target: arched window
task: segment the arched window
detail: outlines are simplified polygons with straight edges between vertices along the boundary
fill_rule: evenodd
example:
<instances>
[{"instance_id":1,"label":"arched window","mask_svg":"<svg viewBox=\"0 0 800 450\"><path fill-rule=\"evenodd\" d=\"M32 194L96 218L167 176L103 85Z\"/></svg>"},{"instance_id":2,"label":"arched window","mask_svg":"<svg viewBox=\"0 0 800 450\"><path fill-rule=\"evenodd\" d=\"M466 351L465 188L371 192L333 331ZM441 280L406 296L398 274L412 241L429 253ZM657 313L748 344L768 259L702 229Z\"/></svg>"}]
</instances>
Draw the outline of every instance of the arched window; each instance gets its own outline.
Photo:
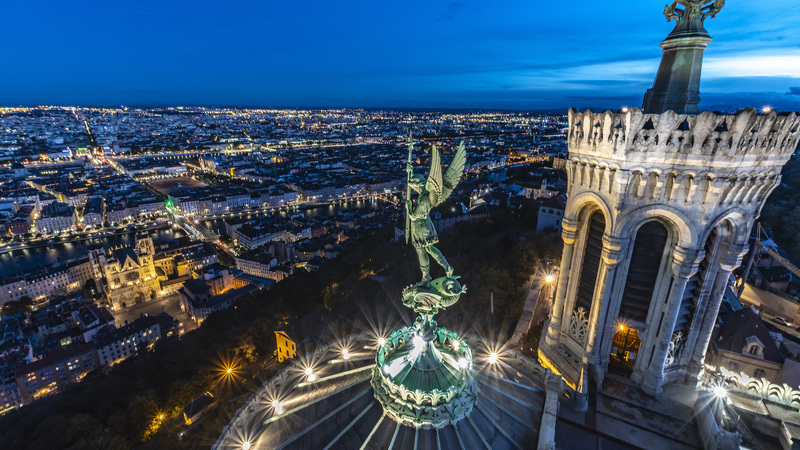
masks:
<instances>
[{"instance_id":1,"label":"arched window","mask_svg":"<svg viewBox=\"0 0 800 450\"><path fill-rule=\"evenodd\" d=\"M589 228L587 234L579 280L575 303L575 309L580 308L584 308L588 313L591 309L592 300L602 253L602 237L605 230L605 220L602 212L596 211L591 216L587 222Z\"/></svg>"},{"instance_id":2,"label":"arched window","mask_svg":"<svg viewBox=\"0 0 800 450\"><path fill-rule=\"evenodd\" d=\"M706 278L707 271L713 269L712 262L715 255L719 239L718 228L714 228L707 239L704 248L704 258L700 263L697 272L688 280L681 300L681 304L675 326L675 331L683 331L684 335L688 335L688 330L691 324L696 307L700 300L700 296L703 291L703 283ZM713 285L713 279L708 281L709 285Z\"/></svg>"},{"instance_id":3,"label":"arched window","mask_svg":"<svg viewBox=\"0 0 800 450\"><path fill-rule=\"evenodd\" d=\"M667 243L668 233L666 227L658 221L651 221L642 226L637 232L631 256L620 308L619 317L626 321L632 320L642 322L646 321L662 261L662 256Z\"/></svg>"}]
</instances>

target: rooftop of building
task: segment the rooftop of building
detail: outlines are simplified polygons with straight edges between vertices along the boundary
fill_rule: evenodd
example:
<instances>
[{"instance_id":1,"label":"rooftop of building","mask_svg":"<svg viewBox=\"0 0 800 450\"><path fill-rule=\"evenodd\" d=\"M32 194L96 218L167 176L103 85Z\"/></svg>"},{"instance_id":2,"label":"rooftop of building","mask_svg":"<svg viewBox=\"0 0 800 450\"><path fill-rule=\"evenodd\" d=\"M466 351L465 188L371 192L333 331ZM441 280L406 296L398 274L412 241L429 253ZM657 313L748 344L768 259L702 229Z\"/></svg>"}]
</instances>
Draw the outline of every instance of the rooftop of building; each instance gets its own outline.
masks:
<instances>
[{"instance_id":1,"label":"rooftop of building","mask_svg":"<svg viewBox=\"0 0 800 450\"><path fill-rule=\"evenodd\" d=\"M99 349L115 343L119 341L124 340L136 334L159 324L159 320L155 317L151 316L143 316L119 328L114 329L108 328L99 332L94 336L93 341L94 345Z\"/></svg>"},{"instance_id":2,"label":"rooftop of building","mask_svg":"<svg viewBox=\"0 0 800 450\"><path fill-rule=\"evenodd\" d=\"M736 353L743 353L754 338L763 346L763 359L778 364L782 364L788 355L788 351L781 341L776 339L758 313L751 307L728 313L723 319L724 322L715 338L714 343L717 348Z\"/></svg>"}]
</instances>

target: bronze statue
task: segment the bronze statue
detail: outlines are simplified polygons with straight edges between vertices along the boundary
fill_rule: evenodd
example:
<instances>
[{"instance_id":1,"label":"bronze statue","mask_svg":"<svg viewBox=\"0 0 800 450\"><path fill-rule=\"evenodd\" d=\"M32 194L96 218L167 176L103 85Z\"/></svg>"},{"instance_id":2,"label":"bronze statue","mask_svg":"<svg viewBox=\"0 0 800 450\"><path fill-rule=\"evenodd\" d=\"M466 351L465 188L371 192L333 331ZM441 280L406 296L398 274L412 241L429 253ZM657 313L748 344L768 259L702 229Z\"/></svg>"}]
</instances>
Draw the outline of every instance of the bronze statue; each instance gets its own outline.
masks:
<instances>
[{"instance_id":1,"label":"bronze statue","mask_svg":"<svg viewBox=\"0 0 800 450\"><path fill-rule=\"evenodd\" d=\"M410 223L407 227L407 234L418 255L422 277L422 284L428 284L433 279L430 275L430 260L429 255L444 269L448 278L452 277L453 269L442 254L434 245L438 243L438 235L432 221L429 217L431 209L443 203L450 195L460 180L462 176L466 160L466 151L462 141L446 172L442 175L442 170L439 153L435 145L431 149L431 168L427 180L421 175L413 173L413 167L409 160L406 169L408 176L408 186L419 194L414 202L408 197L406 203L407 217Z\"/></svg>"}]
</instances>

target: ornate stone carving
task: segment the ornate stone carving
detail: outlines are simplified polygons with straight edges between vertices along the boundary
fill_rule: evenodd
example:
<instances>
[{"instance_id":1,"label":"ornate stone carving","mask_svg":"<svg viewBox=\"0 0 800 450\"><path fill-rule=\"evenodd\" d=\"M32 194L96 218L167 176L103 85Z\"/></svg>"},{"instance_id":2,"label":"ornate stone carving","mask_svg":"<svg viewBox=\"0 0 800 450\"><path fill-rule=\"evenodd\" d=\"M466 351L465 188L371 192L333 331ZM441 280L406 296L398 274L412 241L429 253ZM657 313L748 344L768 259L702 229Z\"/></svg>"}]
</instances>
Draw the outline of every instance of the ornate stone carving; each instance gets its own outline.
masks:
<instances>
[{"instance_id":1,"label":"ornate stone carving","mask_svg":"<svg viewBox=\"0 0 800 450\"><path fill-rule=\"evenodd\" d=\"M760 115L753 109L746 109L734 115L726 115L705 111L699 114L680 114L670 111L660 114L646 114L635 107L625 112L614 113L607 111L596 113L590 111L580 112L570 108L568 141L571 149L582 149L581 153L610 157L620 152L619 157L610 159L626 159L627 154L641 152L656 152L653 161L663 159L665 152L704 157L726 164L734 160L740 160L746 154L753 156L751 152L765 156L790 155L796 148L800 134L800 119L796 113L780 115L774 112ZM606 136L613 135L613 139L599 140L592 138L592 124L600 124Z\"/></svg>"},{"instance_id":2,"label":"ornate stone carving","mask_svg":"<svg viewBox=\"0 0 800 450\"><path fill-rule=\"evenodd\" d=\"M676 362L681 351L683 349L684 337L682 332L678 331L673 334L669 344L667 355L665 361L665 366L671 366Z\"/></svg>"},{"instance_id":3,"label":"ornate stone carving","mask_svg":"<svg viewBox=\"0 0 800 450\"><path fill-rule=\"evenodd\" d=\"M764 378L759 378L751 377L747 374L743 372L736 372L730 371L724 367L720 367L719 372L729 384L729 386L754 394L766 399L800 408L800 391L793 389L787 384L780 385L775 384Z\"/></svg>"},{"instance_id":4,"label":"ornate stone carving","mask_svg":"<svg viewBox=\"0 0 800 450\"><path fill-rule=\"evenodd\" d=\"M677 22L684 20L691 20L699 16L702 21L709 17L714 18L721 10L725 4L725 0L716 0L712 1L704 0L677 0L670 4L665 6L664 14L668 22L674 20ZM678 5L683 6L684 9L678 9Z\"/></svg>"},{"instance_id":5,"label":"ornate stone carving","mask_svg":"<svg viewBox=\"0 0 800 450\"><path fill-rule=\"evenodd\" d=\"M588 332L588 322L587 311L581 307L574 311L570 318L569 330L568 331L569 335L579 343L583 345L586 341L586 337Z\"/></svg>"}]
</instances>

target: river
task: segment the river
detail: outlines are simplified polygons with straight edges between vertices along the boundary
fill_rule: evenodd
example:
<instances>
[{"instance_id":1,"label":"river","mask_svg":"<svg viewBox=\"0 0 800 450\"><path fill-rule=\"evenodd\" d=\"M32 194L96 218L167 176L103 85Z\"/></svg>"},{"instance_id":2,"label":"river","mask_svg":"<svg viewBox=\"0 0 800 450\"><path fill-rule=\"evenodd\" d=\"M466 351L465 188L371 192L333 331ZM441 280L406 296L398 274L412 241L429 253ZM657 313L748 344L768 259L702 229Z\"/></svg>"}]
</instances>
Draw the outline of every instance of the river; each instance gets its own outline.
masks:
<instances>
[{"instance_id":1,"label":"river","mask_svg":"<svg viewBox=\"0 0 800 450\"><path fill-rule=\"evenodd\" d=\"M321 206L311 208L287 211L285 210L279 210L245 216L245 218L262 217L276 215L286 218L291 214L302 212L308 217L328 217L336 215L340 211L355 210L363 208L375 208L386 201L384 200L372 198L350 201L344 203ZM221 218L212 220L202 221L201 224L218 235L225 234L225 230L224 219Z\"/></svg>"},{"instance_id":2,"label":"river","mask_svg":"<svg viewBox=\"0 0 800 450\"><path fill-rule=\"evenodd\" d=\"M15 250L0 254L0 274L8 274L23 270L28 270L43 265L54 264L60 260L64 261L82 256L88 253L89 248L100 246L107 248L122 245L134 245L136 232L126 234L92 239L71 243L61 243L30 249ZM181 229L174 230L170 228L147 231L154 240L172 239L186 235Z\"/></svg>"},{"instance_id":3,"label":"river","mask_svg":"<svg viewBox=\"0 0 800 450\"><path fill-rule=\"evenodd\" d=\"M16 250L0 254L0 275L10 274L21 270L25 271L43 265L48 265L82 256L88 253L89 247L93 248L100 246L107 248L122 245L133 245L135 241L136 231L127 234L93 239L72 243L61 243L37 248ZM370 199L358 200L334 205L322 206L294 211L276 211L258 214L260 216L277 214L283 217L303 211L308 217L333 216L338 212L369 207L374 208L385 201L372 198ZM179 229L167 228L149 231L153 240L173 239L185 235L183 231ZM217 219L201 222L210 230L218 234L225 234L224 219Z\"/></svg>"}]
</instances>

